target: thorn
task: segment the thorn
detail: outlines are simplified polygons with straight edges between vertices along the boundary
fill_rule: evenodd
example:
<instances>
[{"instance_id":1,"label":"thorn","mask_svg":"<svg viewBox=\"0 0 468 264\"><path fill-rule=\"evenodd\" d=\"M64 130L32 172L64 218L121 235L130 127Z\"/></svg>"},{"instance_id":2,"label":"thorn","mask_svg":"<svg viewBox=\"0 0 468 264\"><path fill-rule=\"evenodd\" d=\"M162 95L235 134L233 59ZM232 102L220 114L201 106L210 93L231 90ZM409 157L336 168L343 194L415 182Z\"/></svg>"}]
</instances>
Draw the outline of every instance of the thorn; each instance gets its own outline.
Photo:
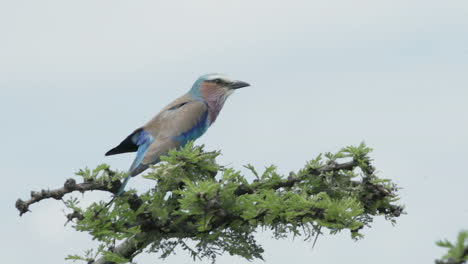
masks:
<instances>
[{"instance_id":1,"label":"thorn","mask_svg":"<svg viewBox=\"0 0 468 264\"><path fill-rule=\"evenodd\" d=\"M320 226L317 232L315 239L313 243L312 250L313 250L315 246L319 236L321 234L321 230L322 226Z\"/></svg>"}]
</instances>

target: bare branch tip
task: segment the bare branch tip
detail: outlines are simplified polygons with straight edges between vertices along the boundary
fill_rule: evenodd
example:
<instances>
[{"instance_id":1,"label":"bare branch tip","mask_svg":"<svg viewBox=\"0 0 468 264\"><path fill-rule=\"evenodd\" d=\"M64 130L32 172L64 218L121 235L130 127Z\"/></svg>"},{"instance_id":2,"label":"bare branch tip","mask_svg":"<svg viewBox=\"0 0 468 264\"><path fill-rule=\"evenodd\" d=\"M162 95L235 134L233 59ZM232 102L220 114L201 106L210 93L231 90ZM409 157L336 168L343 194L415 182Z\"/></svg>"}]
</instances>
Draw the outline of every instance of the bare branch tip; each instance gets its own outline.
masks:
<instances>
[{"instance_id":1,"label":"bare branch tip","mask_svg":"<svg viewBox=\"0 0 468 264\"><path fill-rule=\"evenodd\" d=\"M20 199L18 199L15 204L15 206L20 212L20 216L21 216L27 212L29 211L29 207L27 203Z\"/></svg>"}]
</instances>

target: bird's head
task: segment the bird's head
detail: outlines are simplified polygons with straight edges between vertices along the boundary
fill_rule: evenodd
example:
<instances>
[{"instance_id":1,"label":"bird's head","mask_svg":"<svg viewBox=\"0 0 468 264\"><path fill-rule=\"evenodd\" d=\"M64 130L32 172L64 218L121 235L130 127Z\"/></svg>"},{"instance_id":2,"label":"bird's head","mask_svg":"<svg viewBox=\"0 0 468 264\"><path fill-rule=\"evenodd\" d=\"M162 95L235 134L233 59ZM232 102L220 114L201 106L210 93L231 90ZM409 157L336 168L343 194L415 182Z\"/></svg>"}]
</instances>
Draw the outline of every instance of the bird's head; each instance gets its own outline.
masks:
<instances>
[{"instance_id":1,"label":"bird's head","mask_svg":"<svg viewBox=\"0 0 468 264\"><path fill-rule=\"evenodd\" d=\"M249 86L251 85L242 81L234 80L227 76L222 74L216 73L212 74L207 74L199 77L192 87L190 91L193 95L199 96L205 99L226 99L230 95L237 89Z\"/></svg>"}]
</instances>

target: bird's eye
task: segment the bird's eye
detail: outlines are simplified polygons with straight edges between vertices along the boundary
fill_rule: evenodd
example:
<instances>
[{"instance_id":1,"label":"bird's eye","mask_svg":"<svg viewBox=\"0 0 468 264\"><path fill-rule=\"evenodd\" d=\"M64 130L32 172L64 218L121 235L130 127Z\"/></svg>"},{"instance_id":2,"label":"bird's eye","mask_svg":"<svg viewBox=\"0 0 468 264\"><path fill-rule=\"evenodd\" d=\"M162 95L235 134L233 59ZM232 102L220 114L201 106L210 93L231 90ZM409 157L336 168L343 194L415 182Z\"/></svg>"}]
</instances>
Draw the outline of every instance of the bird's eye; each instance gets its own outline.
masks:
<instances>
[{"instance_id":1,"label":"bird's eye","mask_svg":"<svg viewBox=\"0 0 468 264\"><path fill-rule=\"evenodd\" d=\"M217 79L213 80L216 84L220 85L224 83L221 79Z\"/></svg>"}]
</instances>

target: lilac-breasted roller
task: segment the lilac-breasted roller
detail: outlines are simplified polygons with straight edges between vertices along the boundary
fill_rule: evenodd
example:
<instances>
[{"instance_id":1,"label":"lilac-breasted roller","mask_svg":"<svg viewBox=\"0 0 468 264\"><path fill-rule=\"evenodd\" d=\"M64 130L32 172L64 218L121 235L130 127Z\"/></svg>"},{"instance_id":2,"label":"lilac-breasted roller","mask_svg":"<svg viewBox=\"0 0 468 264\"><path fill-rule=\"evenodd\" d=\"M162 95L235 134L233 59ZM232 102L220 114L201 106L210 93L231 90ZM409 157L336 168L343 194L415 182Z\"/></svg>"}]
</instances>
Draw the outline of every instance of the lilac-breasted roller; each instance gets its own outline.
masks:
<instances>
[{"instance_id":1,"label":"lilac-breasted roller","mask_svg":"<svg viewBox=\"0 0 468 264\"><path fill-rule=\"evenodd\" d=\"M116 147L107 152L106 156L130 152L137 152L136 157L129 170L130 174L124 181L120 189L116 195L119 196L124 192L124 188L130 178L137 175L145 170L152 164L159 162L161 156L167 154L169 150L183 146L190 140L194 140L202 136L215 121L227 98L237 89L249 86L249 84L245 82L233 80L226 76L221 74L208 74L202 76L196 81L188 92L175 100L164 108L151 120L143 126L137 129L132 133Z\"/></svg>"}]
</instances>

